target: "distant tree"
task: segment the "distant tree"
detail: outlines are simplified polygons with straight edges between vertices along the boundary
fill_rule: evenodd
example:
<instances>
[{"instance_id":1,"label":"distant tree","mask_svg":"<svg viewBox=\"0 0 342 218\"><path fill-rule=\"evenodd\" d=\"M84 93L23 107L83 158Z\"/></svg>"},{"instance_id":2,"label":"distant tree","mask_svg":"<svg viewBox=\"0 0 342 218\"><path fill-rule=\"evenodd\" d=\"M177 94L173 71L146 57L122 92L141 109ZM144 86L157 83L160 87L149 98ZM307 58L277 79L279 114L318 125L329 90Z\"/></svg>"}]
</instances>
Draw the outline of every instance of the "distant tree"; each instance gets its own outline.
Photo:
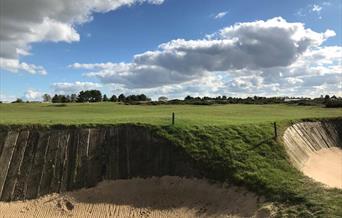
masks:
<instances>
[{"instance_id":1,"label":"distant tree","mask_svg":"<svg viewBox=\"0 0 342 218\"><path fill-rule=\"evenodd\" d=\"M70 102L76 102L77 100L77 95L75 94L71 94L70 98Z\"/></svg>"},{"instance_id":2,"label":"distant tree","mask_svg":"<svg viewBox=\"0 0 342 218\"><path fill-rule=\"evenodd\" d=\"M139 102L140 101L149 101L148 97L144 94L142 94L138 95Z\"/></svg>"},{"instance_id":3,"label":"distant tree","mask_svg":"<svg viewBox=\"0 0 342 218\"><path fill-rule=\"evenodd\" d=\"M62 103L64 99L65 102L65 96L63 95L59 95L55 94L52 99L52 103Z\"/></svg>"},{"instance_id":4,"label":"distant tree","mask_svg":"<svg viewBox=\"0 0 342 218\"><path fill-rule=\"evenodd\" d=\"M325 95L324 100L325 104L326 103L330 101L330 96L329 95Z\"/></svg>"},{"instance_id":5,"label":"distant tree","mask_svg":"<svg viewBox=\"0 0 342 218\"><path fill-rule=\"evenodd\" d=\"M185 97L184 100L187 101L195 99L189 95Z\"/></svg>"},{"instance_id":6,"label":"distant tree","mask_svg":"<svg viewBox=\"0 0 342 218\"><path fill-rule=\"evenodd\" d=\"M41 97L43 98L43 102L51 102L52 99L50 95L49 94L45 94Z\"/></svg>"},{"instance_id":7,"label":"distant tree","mask_svg":"<svg viewBox=\"0 0 342 218\"><path fill-rule=\"evenodd\" d=\"M87 97L85 92L83 91L82 91L78 94L77 101L78 102L82 102L80 103L85 102L86 102L88 97Z\"/></svg>"},{"instance_id":8,"label":"distant tree","mask_svg":"<svg viewBox=\"0 0 342 218\"><path fill-rule=\"evenodd\" d=\"M125 95L124 94L120 94L118 98L119 103L120 102L124 102L126 99Z\"/></svg>"},{"instance_id":9,"label":"distant tree","mask_svg":"<svg viewBox=\"0 0 342 218\"><path fill-rule=\"evenodd\" d=\"M61 103L66 103L70 102L70 96L69 95L65 96L66 95L61 95L60 100L61 98Z\"/></svg>"},{"instance_id":10,"label":"distant tree","mask_svg":"<svg viewBox=\"0 0 342 218\"><path fill-rule=\"evenodd\" d=\"M106 102L109 101L109 100L106 94L104 94L103 97L102 101Z\"/></svg>"},{"instance_id":11,"label":"distant tree","mask_svg":"<svg viewBox=\"0 0 342 218\"><path fill-rule=\"evenodd\" d=\"M136 96L134 95L130 95L126 97L125 98L123 101L130 102L137 101ZM119 102L120 100L120 95L119 97Z\"/></svg>"},{"instance_id":12,"label":"distant tree","mask_svg":"<svg viewBox=\"0 0 342 218\"><path fill-rule=\"evenodd\" d=\"M117 102L117 100L118 100L116 95L112 95L110 99L111 102Z\"/></svg>"},{"instance_id":13,"label":"distant tree","mask_svg":"<svg viewBox=\"0 0 342 218\"><path fill-rule=\"evenodd\" d=\"M335 98L331 97L329 101L326 101L324 104L327 106L325 107L332 108L342 108L342 98L337 98L335 95Z\"/></svg>"},{"instance_id":14,"label":"distant tree","mask_svg":"<svg viewBox=\"0 0 342 218\"><path fill-rule=\"evenodd\" d=\"M100 91L98 90L87 90L85 91L81 91L78 96L78 102L98 102L102 101L102 95Z\"/></svg>"},{"instance_id":15,"label":"distant tree","mask_svg":"<svg viewBox=\"0 0 342 218\"><path fill-rule=\"evenodd\" d=\"M21 98L17 98L16 100L11 103L23 103L23 100Z\"/></svg>"},{"instance_id":16,"label":"distant tree","mask_svg":"<svg viewBox=\"0 0 342 218\"><path fill-rule=\"evenodd\" d=\"M52 98L52 103L59 103L60 101L59 97L56 93Z\"/></svg>"}]
</instances>

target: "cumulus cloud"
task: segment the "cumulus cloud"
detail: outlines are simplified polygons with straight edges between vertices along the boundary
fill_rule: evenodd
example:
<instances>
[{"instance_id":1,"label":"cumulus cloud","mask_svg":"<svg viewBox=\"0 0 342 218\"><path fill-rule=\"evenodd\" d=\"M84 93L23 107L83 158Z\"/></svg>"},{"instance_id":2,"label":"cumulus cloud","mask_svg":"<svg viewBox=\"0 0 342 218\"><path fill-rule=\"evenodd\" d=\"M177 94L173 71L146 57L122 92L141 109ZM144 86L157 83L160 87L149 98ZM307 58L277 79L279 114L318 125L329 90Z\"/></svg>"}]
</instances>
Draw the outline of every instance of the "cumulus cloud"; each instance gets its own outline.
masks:
<instances>
[{"instance_id":1,"label":"cumulus cloud","mask_svg":"<svg viewBox=\"0 0 342 218\"><path fill-rule=\"evenodd\" d=\"M53 83L52 86L54 93L63 94L72 94L77 93L83 90L97 89L102 87L102 85L97 83L89 82L83 82L77 81L75 82L71 82L73 83L67 82Z\"/></svg>"},{"instance_id":2,"label":"cumulus cloud","mask_svg":"<svg viewBox=\"0 0 342 218\"><path fill-rule=\"evenodd\" d=\"M214 17L214 19L220 19L226 16L228 12L229 11L225 11L217 13Z\"/></svg>"},{"instance_id":3,"label":"cumulus cloud","mask_svg":"<svg viewBox=\"0 0 342 218\"><path fill-rule=\"evenodd\" d=\"M20 55L29 54L30 46L32 43L45 41L58 42L65 42L69 43L81 40L79 35L76 30L75 26L92 20L92 13L105 13L116 9L125 5L129 6L138 3L162 4L164 0L108 0L104 1L92 0L48 0L27 0L23 1L19 0L0 0L1 7L0 22L0 38L1 42L0 53L0 57L7 62L14 62L19 60ZM8 68L8 64L1 63L0 67L6 70L13 71L21 70L26 72L26 68L21 68L21 62ZM17 66L16 70L12 69Z\"/></svg>"},{"instance_id":4,"label":"cumulus cloud","mask_svg":"<svg viewBox=\"0 0 342 218\"><path fill-rule=\"evenodd\" d=\"M135 55L130 63L93 63L88 64L76 63L69 66L76 69L86 69L85 76L98 78L102 83L111 84L126 90L133 89L137 90L146 89L161 89L172 85L186 92L186 87L192 87L192 91L196 93L194 84L209 78L216 78L215 80L222 80L224 85L220 90L211 85L204 85L204 91L210 89L212 93L229 91L231 93L262 93L267 95L272 94L286 94L286 89L297 93L304 85L304 81L313 76L332 74L339 77L341 73L340 58L341 46L322 46L325 40L336 35L332 29L324 32L317 32L305 27L304 23L294 23L288 22L282 18L277 17L264 21L259 21L240 23L224 28L204 39L192 40L177 39L161 44L158 50L150 51ZM325 82L325 77L321 77L321 85ZM334 84L330 84L334 87L338 85ZM199 85L197 89L202 89Z\"/></svg>"},{"instance_id":5,"label":"cumulus cloud","mask_svg":"<svg viewBox=\"0 0 342 218\"><path fill-rule=\"evenodd\" d=\"M23 62L19 62L19 60L15 59L11 59L1 58L0 56L0 64L1 68L5 69L12 72L24 71L29 73L31 74L35 74L46 75L47 73L44 67L35 65L34 64L30 64Z\"/></svg>"},{"instance_id":6,"label":"cumulus cloud","mask_svg":"<svg viewBox=\"0 0 342 218\"><path fill-rule=\"evenodd\" d=\"M42 99L42 95L44 94L40 92L32 89L30 89L26 91L24 95L24 98L29 101L41 101Z\"/></svg>"}]
</instances>

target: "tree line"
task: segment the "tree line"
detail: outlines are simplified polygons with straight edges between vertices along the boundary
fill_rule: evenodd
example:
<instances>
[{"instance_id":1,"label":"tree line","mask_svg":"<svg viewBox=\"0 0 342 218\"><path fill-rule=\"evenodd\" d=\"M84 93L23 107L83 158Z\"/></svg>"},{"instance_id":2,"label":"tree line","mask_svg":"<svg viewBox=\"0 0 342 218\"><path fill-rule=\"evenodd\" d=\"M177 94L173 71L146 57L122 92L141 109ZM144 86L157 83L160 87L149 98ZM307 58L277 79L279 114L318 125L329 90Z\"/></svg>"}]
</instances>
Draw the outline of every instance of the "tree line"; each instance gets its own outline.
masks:
<instances>
[{"instance_id":1,"label":"tree line","mask_svg":"<svg viewBox=\"0 0 342 218\"><path fill-rule=\"evenodd\" d=\"M74 94L68 95L56 94L52 97L48 94L43 94L43 102L62 103L68 103L72 102L76 103L93 102L122 102L126 104L149 104L153 105L164 104L185 104L200 105L223 104L278 104L282 103L305 106L325 105L327 107L331 108L342 107L342 98L340 97L325 95L324 97L323 95L317 98L295 97L266 97L258 96L242 98L238 97L232 97L222 96L210 97L206 96L202 97L195 97L188 95L183 100L177 99L169 100L165 97L159 97L164 100L155 101L151 101L151 99L144 94L135 95L131 95L125 96L123 93L117 96L113 95L109 97L106 94L102 95L101 91L97 90L87 90ZM21 103L24 101L22 99L18 99L11 103Z\"/></svg>"},{"instance_id":2,"label":"tree line","mask_svg":"<svg viewBox=\"0 0 342 218\"><path fill-rule=\"evenodd\" d=\"M311 106L324 105L331 108L336 107L342 107L342 98L334 95L330 97L329 95L321 96L317 98L297 97L266 97L258 96L242 98L236 97L216 96L218 97L193 97L188 95L184 99L184 101L178 100L173 100L168 102L173 103L183 103L199 105L222 104L278 104L283 103L304 106Z\"/></svg>"},{"instance_id":3,"label":"tree line","mask_svg":"<svg viewBox=\"0 0 342 218\"><path fill-rule=\"evenodd\" d=\"M74 94L68 95L56 94L52 97L48 94L44 94L43 97L43 102L62 103L68 103L72 102L76 103L93 102L123 102L142 101L150 101L150 97L149 99L145 94L135 95L130 95L126 96L123 94L118 95L120 96L113 95L109 97L106 94L102 95L101 91L97 90L87 90L79 92L79 94Z\"/></svg>"}]
</instances>

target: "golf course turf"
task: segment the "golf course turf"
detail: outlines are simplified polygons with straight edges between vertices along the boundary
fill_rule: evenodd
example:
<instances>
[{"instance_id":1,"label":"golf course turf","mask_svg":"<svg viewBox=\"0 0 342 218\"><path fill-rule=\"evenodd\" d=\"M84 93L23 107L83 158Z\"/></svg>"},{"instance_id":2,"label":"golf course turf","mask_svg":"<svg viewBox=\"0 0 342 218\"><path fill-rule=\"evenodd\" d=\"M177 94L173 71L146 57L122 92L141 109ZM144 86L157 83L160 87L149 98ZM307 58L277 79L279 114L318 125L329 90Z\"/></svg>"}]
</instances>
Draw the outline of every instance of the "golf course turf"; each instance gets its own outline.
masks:
<instances>
[{"instance_id":1,"label":"golf course turf","mask_svg":"<svg viewBox=\"0 0 342 218\"><path fill-rule=\"evenodd\" d=\"M336 108L326 108L315 106L293 106L280 104L274 105L254 105L240 104L199 106L193 105L127 105L116 103L85 103L81 104L77 103L63 104L29 103L21 103L17 104L0 104L0 124L87 124L107 124L130 123L139 123L161 125L169 125L171 122L171 115L173 111L176 116L176 126L211 125L223 125L260 123L302 119L307 118L316 118L337 117L342 116L342 109Z\"/></svg>"}]
</instances>

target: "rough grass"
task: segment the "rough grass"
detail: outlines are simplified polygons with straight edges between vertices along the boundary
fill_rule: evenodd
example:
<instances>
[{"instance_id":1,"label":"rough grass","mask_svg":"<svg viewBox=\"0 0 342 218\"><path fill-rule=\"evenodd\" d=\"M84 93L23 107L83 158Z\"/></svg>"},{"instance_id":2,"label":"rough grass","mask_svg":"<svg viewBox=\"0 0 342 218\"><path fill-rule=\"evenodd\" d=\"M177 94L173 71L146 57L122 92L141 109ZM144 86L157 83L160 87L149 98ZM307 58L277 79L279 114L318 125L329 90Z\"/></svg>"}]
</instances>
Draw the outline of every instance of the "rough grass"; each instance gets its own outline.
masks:
<instances>
[{"instance_id":1,"label":"rough grass","mask_svg":"<svg viewBox=\"0 0 342 218\"><path fill-rule=\"evenodd\" d=\"M114 103L68 104L55 104L33 103L23 103L19 104L0 104L0 124L90 124L143 123L148 124L167 125L171 123L171 115L174 111L176 115L176 124L179 126L204 125L223 125L238 124L257 123L299 119L306 118L333 117L342 116L342 109L330 108L331 109L314 106L291 106L282 104L272 105L247 105L243 104L231 105L213 105L209 106L181 105L159 105L155 106L149 105L126 105Z\"/></svg>"}]
</instances>

